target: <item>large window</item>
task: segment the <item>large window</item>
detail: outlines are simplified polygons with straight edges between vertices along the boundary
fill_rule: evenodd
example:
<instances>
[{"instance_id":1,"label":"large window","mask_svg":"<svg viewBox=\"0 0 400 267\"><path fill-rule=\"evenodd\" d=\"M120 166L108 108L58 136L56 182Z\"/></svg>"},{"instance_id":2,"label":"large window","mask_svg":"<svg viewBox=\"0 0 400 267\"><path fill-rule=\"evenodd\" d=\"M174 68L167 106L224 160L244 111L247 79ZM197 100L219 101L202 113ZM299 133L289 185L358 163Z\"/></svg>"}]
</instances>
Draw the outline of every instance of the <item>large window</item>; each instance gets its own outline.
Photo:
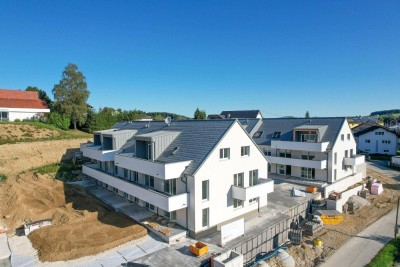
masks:
<instances>
[{"instance_id":1,"label":"large window","mask_svg":"<svg viewBox=\"0 0 400 267\"><path fill-rule=\"evenodd\" d=\"M241 156L249 156L250 152L250 146L242 146L241 149Z\"/></svg>"},{"instance_id":2,"label":"large window","mask_svg":"<svg viewBox=\"0 0 400 267\"><path fill-rule=\"evenodd\" d=\"M164 181L164 192L165 192L172 195L176 195L176 179L172 179Z\"/></svg>"},{"instance_id":3,"label":"large window","mask_svg":"<svg viewBox=\"0 0 400 267\"><path fill-rule=\"evenodd\" d=\"M252 186L257 184L258 182L258 170L252 170L250 171L249 172L249 186Z\"/></svg>"},{"instance_id":4,"label":"large window","mask_svg":"<svg viewBox=\"0 0 400 267\"><path fill-rule=\"evenodd\" d=\"M237 173L239 174L234 174L234 185L240 187L244 187L244 173Z\"/></svg>"},{"instance_id":5,"label":"large window","mask_svg":"<svg viewBox=\"0 0 400 267\"><path fill-rule=\"evenodd\" d=\"M337 162L337 152L335 152L334 155L334 163L336 166Z\"/></svg>"},{"instance_id":6,"label":"large window","mask_svg":"<svg viewBox=\"0 0 400 267\"><path fill-rule=\"evenodd\" d=\"M202 210L202 227L208 227L209 223L209 208L206 208Z\"/></svg>"},{"instance_id":7,"label":"large window","mask_svg":"<svg viewBox=\"0 0 400 267\"><path fill-rule=\"evenodd\" d=\"M152 211L155 211L155 206L147 202L146 203L146 208Z\"/></svg>"},{"instance_id":8,"label":"large window","mask_svg":"<svg viewBox=\"0 0 400 267\"><path fill-rule=\"evenodd\" d=\"M316 142L317 140L317 134L302 134L301 137L301 141L304 142Z\"/></svg>"},{"instance_id":9,"label":"large window","mask_svg":"<svg viewBox=\"0 0 400 267\"><path fill-rule=\"evenodd\" d=\"M209 180L204 180L206 181L202 181L202 200L209 200Z\"/></svg>"},{"instance_id":10,"label":"large window","mask_svg":"<svg viewBox=\"0 0 400 267\"><path fill-rule=\"evenodd\" d=\"M220 159L229 159L230 157L230 148L224 148L220 149Z\"/></svg>"},{"instance_id":11,"label":"large window","mask_svg":"<svg viewBox=\"0 0 400 267\"><path fill-rule=\"evenodd\" d=\"M9 121L8 112L0 112L0 121Z\"/></svg>"},{"instance_id":12,"label":"large window","mask_svg":"<svg viewBox=\"0 0 400 267\"><path fill-rule=\"evenodd\" d=\"M130 180L136 182L138 182L138 172L134 171L131 170L130 173Z\"/></svg>"},{"instance_id":13,"label":"large window","mask_svg":"<svg viewBox=\"0 0 400 267\"><path fill-rule=\"evenodd\" d=\"M313 168L308 168L302 167L301 170L301 176L302 178L315 179L315 169Z\"/></svg>"},{"instance_id":14,"label":"large window","mask_svg":"<svg viewBox=\"0 0 400 267\"><path fill-rule=\"evenodd\" d=\"M150 187L153 188L154 188L154 178L153 176L145 175L145 185Z\"/></svg>"}]
</instances>

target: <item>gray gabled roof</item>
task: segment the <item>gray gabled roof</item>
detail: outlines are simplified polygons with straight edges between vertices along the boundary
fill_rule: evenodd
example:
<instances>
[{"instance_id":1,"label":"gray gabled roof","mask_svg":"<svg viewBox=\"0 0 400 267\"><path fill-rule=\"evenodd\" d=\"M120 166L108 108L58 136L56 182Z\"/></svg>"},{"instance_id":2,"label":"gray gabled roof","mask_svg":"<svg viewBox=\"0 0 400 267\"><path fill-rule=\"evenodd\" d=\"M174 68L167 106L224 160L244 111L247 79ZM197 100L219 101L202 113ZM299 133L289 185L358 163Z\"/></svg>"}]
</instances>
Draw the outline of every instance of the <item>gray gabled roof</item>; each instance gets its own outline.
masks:
<instances>
[{"instance_id":1,"label":"gray gabled roof","mask_svg":"<svg viewBox=\"0 0 400 267\"><path fill-rule=\"evenodd\" d=\"M257 116L260 112L260 110L239 110L235 111L222 111L220 115L224 116L226 118L247 118L257 118Z\"/></svg>"},{"instance_id":2,"label":"gray gabled roof","mask_svg":"<svg viewBox=\"0 0 400 267\"><path fill-rule=\"evenodd\" d=\"M319 142L329 142L328 149L331 149L336 140L338 136L343 123L346 123L346 117L327 117L325 118L313 118L309 119L303 118L266 118L262 119L262 123L253 136L251 136L255 142L259 145L271 145L271 140L288 141L293 141L293 129L300 128L315 127L320 127L325 130L320 138ZM274 132L280 132L279 138L273 138ZM257 134L261 132L260 136L256 138Z\"/></svg>"},{"instance_id":3,"label":"gray gabled roof","mask_svg":"<svg viewBox=\"0 0 400 267\"><path fill-rule=\"evenodd\" d=\"M230 128L237 120L232 119L228 119L224 120L180 120L173 121L168 125L162 121L142 122L144 121L123 122L119 122L112 127L121 130L132 129L136 129L139 131L134 136L158 134L156 132L178 132L179 134L165 150L160 155L155 161L163 163L168 163L184 161L192 161L185 171L185 174L193 175L199 167ZM132 151L129 147L123 146L128 151ZM173 153L172 153L176 147L180 147Z\"/></svg>"},{"instance_id":4,"label":"gray gabled roof","mask_svg":"<svg viewBox=\"0 0 400 267\"><path fill-rule=\"evenodd\" d=\"M368 124L362 124L352 129L353 133L355 137L358 137L366 133L373 131L377 129L383 129L390 133L394 134L395 135L400 136L400 134L396 133L397 132L381 125L375 124L374 125Z\"/></svg>"}]
</instances>

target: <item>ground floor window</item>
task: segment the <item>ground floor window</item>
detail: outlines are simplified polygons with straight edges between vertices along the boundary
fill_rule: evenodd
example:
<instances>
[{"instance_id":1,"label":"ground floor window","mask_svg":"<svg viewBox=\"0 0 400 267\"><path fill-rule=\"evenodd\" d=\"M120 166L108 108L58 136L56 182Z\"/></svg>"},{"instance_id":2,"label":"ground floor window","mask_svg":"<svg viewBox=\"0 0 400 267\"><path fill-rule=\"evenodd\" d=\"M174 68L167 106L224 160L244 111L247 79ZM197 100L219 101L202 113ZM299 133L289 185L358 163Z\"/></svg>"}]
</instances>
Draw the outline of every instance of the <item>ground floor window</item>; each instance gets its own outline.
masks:
<instances>
[{"instance_id":1,"label":"ground floor window","mask_svg":"<svg viewBox=\"0 0 400 267\"><path fill-rule=\"evenodd\" d=\"M286 173L286 170L285 165L278 165L278 174L283 175L287 174Z\"/></svg>"},{"instance_id":2,"label":"ground floor window","mask_svg":"<svg viewBox=\"0 0 400 267\"><path fill-rule=\"evenodd\" d=\"M171 220L176 220L176 211L169 212L165 211L164 211L164 217L165 217Z\"/></svg>"},{"instance_id":3,"label":"ground floor window","mask_svg":"<svg viewBox=\"0 0 400 267\"><path fill-rule=\"evenodd\" d=\"M8 112L1 111L0 114L0 121L9 121L9 119Z\"/></svg>"},{"instance_id":4,"label":"ground floor window","mask_svg":"<svg viewBox=\"0 0 400 267\"><path fill-rule=\"evenodd\" d=\"M302 167L301 170L301 176L302 178L315 179L315 169L313 168L308 168Z\"/></svg>"},{"instance_id":5,"label":"ground floor window","mask_svg":"<svg viewBox=\"0 0 400 267\"><path fill-rule=\"evenodd\" d=\"M252 203L256 203L258 199L256 198L252 198L254 199L250 199L249 201L250 205Z\"/></svg>"},{"instance_id":6,"label":"ground floor window","mask_svg":"<svg viewBox=\"0 0 400 267\"><path fill-rule=\"evenodd\" d=\"M202 210L202 227L208 227L209 223L209 208L206 208Z\"/></svg>"},{"instance_id":7,"label":"ground floor window","mask_svg":"<svg viewBox=\"0 0 400 267\"><path fill-rule=\"evenodd\" d=\"M152 211L155 211L155 206L147 202L146 203L146 208Z\"/></svg>"},{"instance_id":8,"label":"ground floor window","mask_svg":"<svg viewBox=\"0 0 400 267\"><path fill-rule=\"evenodd\" d=\"M129 199L129 194L128 194L124 192L124 197Z\"/></svg>"},{"instance_id":9,"label":"ground floor window","mask_svg":"<svg viewBox=\"0 0 400 267\"><path fill-rule=\"evenodd\" d=\"M239 199L233 199L233 204L234 208L236 208L243 207L244 203L244 201Z\"/></svg>"}]
</instances>

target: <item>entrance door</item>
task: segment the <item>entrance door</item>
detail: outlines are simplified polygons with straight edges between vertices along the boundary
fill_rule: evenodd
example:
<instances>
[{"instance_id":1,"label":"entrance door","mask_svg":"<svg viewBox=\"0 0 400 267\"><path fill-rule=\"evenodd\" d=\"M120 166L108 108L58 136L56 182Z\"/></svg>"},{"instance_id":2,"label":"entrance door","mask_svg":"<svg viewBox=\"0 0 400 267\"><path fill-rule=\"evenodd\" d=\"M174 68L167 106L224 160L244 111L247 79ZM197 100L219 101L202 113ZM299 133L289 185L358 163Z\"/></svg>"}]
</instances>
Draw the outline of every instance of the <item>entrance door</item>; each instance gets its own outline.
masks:
<instances>
[{"instance_id":1,"label":"entrance door","mask_svg":"<svg viewBox=\"0 0 400 267\"><path fill-rule=\"evenodd\" d=\"M291 175L291 165L286 165L286 175Z\"/></svg>"},{"instance_id":2,"label":"entrance door","mask_svg":"<svg viewBox=\"0 0 400 267\"><path fill-rule=\"evenodd\" d=\"M273 249L276 249L279 245L279 234L278 234L274 236L273 239Z\"/></svg>"}]
</instances>

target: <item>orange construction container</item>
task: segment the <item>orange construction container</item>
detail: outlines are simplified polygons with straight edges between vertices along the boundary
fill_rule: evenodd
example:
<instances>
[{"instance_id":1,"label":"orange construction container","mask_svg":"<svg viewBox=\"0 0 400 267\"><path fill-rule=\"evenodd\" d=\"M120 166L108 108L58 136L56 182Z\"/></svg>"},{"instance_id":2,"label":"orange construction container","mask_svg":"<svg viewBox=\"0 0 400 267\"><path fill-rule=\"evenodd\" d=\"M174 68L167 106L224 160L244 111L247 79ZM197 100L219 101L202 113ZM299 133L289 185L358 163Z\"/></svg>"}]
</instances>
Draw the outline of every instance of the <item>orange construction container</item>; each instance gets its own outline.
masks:
<instances>
[{"instance_id":1,"label":"orange construction container","mask_svg":"<svg viewBox=\"0 0 400 267\"><path fill-rule=\"evenodd\" d=\"M311 193L317 192L317 187L308 186L307 188L306 186L306 192Z\"/></svg>"},{"instance_id":2,"label":"orange construction container","mask_svg":"<svg viewBox=\"0 0 400 267\"><path fill-rule=\"evenodd\" d=\"M190 252L198 256L201 256L207 253L208 253L208 245L205 244L205 243L198 241L197 243L193 245L193 244L189 246Z\"/></svg>"}]
</instances>

